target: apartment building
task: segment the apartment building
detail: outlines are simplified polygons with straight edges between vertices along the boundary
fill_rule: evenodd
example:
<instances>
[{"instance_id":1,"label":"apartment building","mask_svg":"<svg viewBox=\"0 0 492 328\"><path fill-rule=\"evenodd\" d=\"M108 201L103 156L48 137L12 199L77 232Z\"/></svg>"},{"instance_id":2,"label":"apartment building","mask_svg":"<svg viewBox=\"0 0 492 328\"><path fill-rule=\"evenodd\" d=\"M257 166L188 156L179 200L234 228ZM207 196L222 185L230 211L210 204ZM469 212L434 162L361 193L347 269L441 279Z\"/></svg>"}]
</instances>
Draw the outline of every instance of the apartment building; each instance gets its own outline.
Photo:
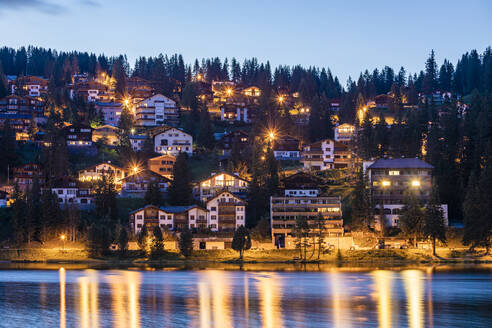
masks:
<instances>
[{"instance_id":1,"label":"apartment building","mask_svg":"<svg viewBox=\"0 0 492 328\"><path fill-rule=\"evenodd\" d=\"M148 169L143 169L127 176L121 179L122 188L120 193L122 197L126 197L143 198L148 189L150 184L157 183L158 186L161 193L167 193L168 188L171 182L171 180L163 176Z\"/></svg>"},{"instance_id":2,"label":"apartment building","mask_svg":"<svg viewBox=\"0 0 492 328\"><path fill-rule=\"evenodd\" d=\"M67 144L70 147L85 147L92 146L92 129L90 126L82 124L73 124L64 128L65 135Z\"/></svg>"},{"instance_id":3,"label":"apartment building","mask_svg":"<svg viewBox=\"0 0 492 328\"><path fill-rule=\"evenodd\" d=\"M95 106L96 110L102 114L103 120L103 124L108 125L117 126L123 109L122 104L118 102L95 102Z\"/></svg>"},{"instance_id":4,"label":"apartment building","mask_svg":"<svg viewBox=\"0 0 492 328\"><path fill-rule=\"evenodd\" d=\"M320 179L309 174L301 172L288 177L283 182L284 186L283 195L270 197L270 211L272 240L278 248L295 248L295 237L293 233L296 225L296 218L301 217L306 218L312 229L316 229L316 222L320 213L323 217L323 223L325 228L324 235L326 238L343 236L344 232L340 197L326 196L321 193L319 186L321 183Z\"/></svg>"},{"instance_id":5,"label":"apartment building","mask_svg":"<svg viewBox=\"0 0 492 328\"><path fill-rule=\"evenodd\" d=\"M160 94L156 94L139 102L135 106L135 113L136 125L150 127L163 125L163 124L175 126L179 123L179 116L178 109L176 106L176 102L171 99Z\"/></svg>"},{"instance_id":6,"label":"apartment building","mask_svg":"<svg viewBox=\"0 0 492 328\"><path fill-rule=\"evenodd\" d=\"M301 155L301 161L303 164L305 169L310 170L323 170L341 168L347 168L352 166L353 157L347 145L343 143L329 139L325 139L308 145L304 146Z\"/></svg>"},{"instance_id":7,"label":"apartment building","mask_svg":"<svg viewBox=\"0 0 492 328\"><path fill-rule=\"evenodd\" d=\"M105 163L100 163L83 169L78 171L78 177L79 181L84 182L96 182L102 178L103 176L112 177L116 185L121 185L121 181L125 176L125 170L109 162Z\"/></svg>"},{"instance_id":8,"label":"apartment building","mask_svg":"<svg viewBox=\"0 0 492 328\"><path fill-rule=\"evenodd\" d=\"M91 194L91 190L82 186L78 181L70 177L64 177L59 179L55 179L52 183L51 189L45 189L44 192L49 190L57 196L59 205L62 207L71 206L72 204L76 206L80 209L88 209L92 208L95 204L94 199Z\"/></svg>"},{"instance_id":9,"label":"apartment building","mask_svg":"<svg viewBox=\"0 0 492 328\"><path fill-rule=\"evenodd\" d=\"M408 192L413 192L424 205L429 199L432 188L432 178L433 166L417 158L398 158L394 159L379 159L372 162L364 162L364 166L370 185L370 192L377 222L376 223L376 230L381 228L380 221L382 211L384 215L386 226L394 227L398 226L400 213L404 205L404 200ZM447 223L447 205L442 205L444 215Z\"/></svg>"},{"instance_id":10,"label":"apartment building","mask_svg":"<svg viewBox=\"0 0 492 328\"><path fill-rule=\"evenodd\" d=\"M33 182L36 177L38 178L39 184L41 187L44 183L44 173L40 165L35 163L28 163L21 166L17 167L13 169L13 173L14 183L19 186L22 191L25 191L32 187Z\"/></svg>"}]
</instances>

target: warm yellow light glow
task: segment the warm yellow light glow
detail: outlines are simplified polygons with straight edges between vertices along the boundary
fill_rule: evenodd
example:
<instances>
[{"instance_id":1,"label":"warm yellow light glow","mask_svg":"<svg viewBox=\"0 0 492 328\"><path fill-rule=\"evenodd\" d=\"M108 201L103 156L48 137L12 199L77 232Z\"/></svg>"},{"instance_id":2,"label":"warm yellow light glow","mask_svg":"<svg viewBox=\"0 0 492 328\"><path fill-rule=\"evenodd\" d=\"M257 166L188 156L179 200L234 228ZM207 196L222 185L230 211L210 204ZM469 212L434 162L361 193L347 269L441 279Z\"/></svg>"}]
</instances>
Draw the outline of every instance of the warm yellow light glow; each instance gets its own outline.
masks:
<instances>
[{"instance_id":1,"label":"warm yellow light glow","mask_svg":"<svg viewBox=\"0 0 492 328\"><path fill-rule=\"evenodd\" d=\"M135 129L133 128L130 130L133 135L135 133Z\"/></svg>"},{"instance_id":2,"label":"warm yellow light glow","mask_svg":"<svg viewBox=\"0 0 492 328\"><path fill-rule=\"evenodd\" d=\"M283 103L285 99L283 95L279 95L277 98L278 101L281 105Z\"/></svg>"},{"instance_id":3,"label":"warm yellow light glow","mask_svg":"<svg viewBox=\"0 0 492 328\"><path fill-rule=\"evenodd\" d=\"M200 81L202 80L202 75L200 74L197 75L197 80Z\"/></svg>"},{"instance_id":4,"label":"warm yellow light glow","mask_svg":"<svg viewBox=\"0 0 492 328\"><path fill-rule=\"evenodd\" d=\"M391 185L391 182L387 180L383 180L382 182L382 186L385 187L387 187Z\"/></svg>"},{"instance_id":5,"label":"warm yellow light glow","mask_svg":"<svg viewBox=\"0 0 492 328\"><path fill-rule=\"evenodd\" d=\"M138 167L134 166L136 167L133 167L133 172L136 173L138 172Z\"/></svg>"},{"instance_id":6,"label":"warm yellow light glow","mask_svg":"<svg viewBox=\"0 0 492 328\"><path fill-rule=\"evenodd\" d=\"M375 292L377 296L378 304L378 313L379 327L386 328L391 327L392 319L391 311L392 307L391 300L391 291L392 287L393 273L389 271L377 270L372 273L375 283Z\"/></svg>"},{"instance_id":7,"label":"warm yellow light glow","mask_svg":"<svg viewBox=\"0 0 492 328\"><path fill-rule=\"evenodd\" d=\"M234 91L230 88L227 88L226 90L226 94L229 96L231 96L233 92Z\"/></svg>"},{"instance_id":8,"label":"warm yellow light glow","mask_svg":"<svg viewBox=\"0 0 492 328\"><path fill-rule=\"evenodd\" d=\"M405 290L407 297L407 306L408 326L412 328L419 328L424 327L424 319L423 312L424 314L423 301L423 286L422 277L423 273L418 270L407 270L402 272L402 277L404 282Z\"/></svg>"},{"instance_id":9,"label":"warm yellow light glow","mask_svg":"<svg viewBox=\"0 0 492 328\"><path fill-rule=\"evenodd\" d=\"M60 328L65 328L66 326L66 297L65 293L66 287L66 275L65 270L63 267L59 269L60 293Z\"/></svg>"},{"instance_id":10,"label":"warm yellow light glow","mask_svg":"<svg viewBox=\"0 0 492 328\"><path fill-rule=\"evenodd\" d=\"M66 237L63 233L60 237L60 238L63 242L66 238Z\"/></svg>"},{"instance_id":11,"label":"warm yellow light glow","mask_svg":"<svg viewBox=\"0 0 492 328\"><path fill-rule=\"evenodd\" d=\"M276 139L275 138L275 134L272 130L270 133L269 131L269 138L272 140Z\"/></svg>"},{"instance_id":12,"label":"warm yellow light glow","mask_svg":"<svg viewBox=\"0 0 492 328\"><path fill-rule=\"evenodd\" d=\"M420 187L421 184L419 180L412 180L411 185L412 183L412 187Z\"/></svg>"},{"instance_id":13,"label":"warm yellow light glow","mask_svg":"<svg viewBox=\"0 0 492 328\"><path fill-rule=\"evenodd\" d=\"M283 325L281 302L281 281L275 273L270 273L268 274L263 274L257 278L257 285L258 293L260 296L260 311L263 325L262 326L267 328L282 327Z\"/></svg>"}]
</instances>

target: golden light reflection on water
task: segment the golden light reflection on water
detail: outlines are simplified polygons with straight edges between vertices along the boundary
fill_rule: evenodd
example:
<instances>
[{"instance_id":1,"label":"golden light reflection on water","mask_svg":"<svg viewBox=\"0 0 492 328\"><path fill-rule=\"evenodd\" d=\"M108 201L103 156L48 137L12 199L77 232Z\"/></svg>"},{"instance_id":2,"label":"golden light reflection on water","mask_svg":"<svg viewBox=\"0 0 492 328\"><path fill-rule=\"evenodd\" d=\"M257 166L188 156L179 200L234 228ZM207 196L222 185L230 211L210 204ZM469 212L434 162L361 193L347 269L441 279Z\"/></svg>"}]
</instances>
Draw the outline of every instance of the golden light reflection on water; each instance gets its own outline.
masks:
<instances>
[{"instance_id":1,"label":"golden light reflection on water","mask_svg":"<svg viewBox=\"0 0 492 328\"><path fill-rule=\"evenodd\" d=\"M423 292L423 275L422 271L418 270L407 270L402 272L402 276L404 283L405 291L407 298L407 309L408 323L409 327L414 328L419 328L424 327L424 321Z\"/></svg>"},{"instance_id":2,"label":"golden light reflection on water","mask_svg":"<svg viewBox=\"0 0 492 328\"><path fill-rule=\"evenodd\" d=\"M352 317L348 307L344 306L343 301L343 295L342 291L344 287L343 284L343 278L340 273L335 270L332 270L329 275L332 294L332 302L333 324L334 327L351 327L350 320Z\"/></svg>"},{"instance_id":3,"label":"golden light reflection on water","mask_svg":"<svg viewBox=\"0 0 492 328\"><path fill-rule=\"evenodd\" d=\"M257 288L260 299L260 309L263 326L267 328L282 327L283 323L281 303L282 282L279 276L274 273L265 273L267 274L262 274L257 277Z\"/></svg>"},{"instance_id":4,"label":"golden light reflection on water","mask_svg":"<svg viewBox=\"0 0 492 328\"><path fill-rule=\"evenodd\" d=\"M372 273L375 284L375 290L378 304L377 307L378 311L378 315L379 327L384 328L388 328L392 326L392 310L391 293L393 277L394 273L390 271L379 270L372 272Z\"/></svg>"},{"instance_id":5,"label":"golden light reflection on water","mask_svg":"<svg viewBox=\"0 0 492 328\"><path fill-rule=\"evenodd\" d=\"M59 269L60 300L60 328L66 328L66 273L64 268L63 267Z\"/></svg>"},{"instance_id":6,"label":"golden light reflection on water","mask_svg":"<svg viewBox=\"0 0 492 328\"><path fill-rule=\"evenodd\" d=\"M106 278L110 285L112 298L113 326L119 328L125 328L127 327L136 328L140 327L140 311L139 292L141 280L140 272L126 271L124 272L118 272L108 275Z\"/></svg>"},{"instance_id":7,"label":"golden light reflection on water","mask_svg":"<svg viewBox=\"0 0 492 328\"><path fill-rule=\"evenodd\" d=\"M78 278L79 290L79 303L80 323L80 327L86 328L91 327L99 327L98 290L98 275L97 271L93 270L86 270L86 276L80 277Z\"/></svg>"},{"instance_id":8,"label":"golden light reflection on water","mask_svg":"<svg viewBox=\"0 0 492 328\"><path fill-rule=\"evenodd\" d=\"M232 323L230 309L230 295L229 291L230 285L227 273L221 271L211 270L205 272L202 278L198 284L199 288L199 297L200 319L201 327L211 327L211 317L210 313L212 312L213 316L213 326L228 328L232 326ZM209 301L211 297L212 302Z\"/></svg>"}]
</instances>

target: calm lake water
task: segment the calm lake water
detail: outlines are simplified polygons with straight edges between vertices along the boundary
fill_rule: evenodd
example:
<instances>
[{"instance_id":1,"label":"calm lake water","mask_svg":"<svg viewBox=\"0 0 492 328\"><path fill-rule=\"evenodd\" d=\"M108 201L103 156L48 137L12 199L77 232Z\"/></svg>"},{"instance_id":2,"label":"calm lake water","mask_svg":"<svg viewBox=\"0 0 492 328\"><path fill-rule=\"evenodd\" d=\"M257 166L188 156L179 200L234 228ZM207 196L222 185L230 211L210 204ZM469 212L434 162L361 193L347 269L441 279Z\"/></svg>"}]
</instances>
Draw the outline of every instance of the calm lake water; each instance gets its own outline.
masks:
<instances>
[{"instance_id":1,"label":"calm lake water","mask_svg":"<svg viewBox=\"0 0 492 328\"><path fill-rule=\"evenodd\" d=\"M320 268L316 271L301 272L293 270L287 271L238 271L218 269L194 270L161 269L143 270L132 269L118 270L101 270L60 267L47 270L21 270L13 268L0 271L0 327L243 327L488 327L492 327L492 272L490 268L478 269L435 268L411 269L372 269Z\"/></svg>"}]
</instances>

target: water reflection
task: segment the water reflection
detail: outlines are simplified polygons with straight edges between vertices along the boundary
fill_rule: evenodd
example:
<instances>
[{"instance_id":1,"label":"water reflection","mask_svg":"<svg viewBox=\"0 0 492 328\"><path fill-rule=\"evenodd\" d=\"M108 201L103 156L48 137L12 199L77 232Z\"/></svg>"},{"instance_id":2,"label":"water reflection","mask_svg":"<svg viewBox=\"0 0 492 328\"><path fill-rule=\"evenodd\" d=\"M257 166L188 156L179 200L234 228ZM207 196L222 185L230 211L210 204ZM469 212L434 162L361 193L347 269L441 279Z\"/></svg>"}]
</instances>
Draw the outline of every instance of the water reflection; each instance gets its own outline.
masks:
<instances>
[{"instance_id":1,"label":"water reflection","mask_svg":"<svg viewBox=\"0 0 492 328\"><path fill-rule=\"evenodd\" d=\"M377 303L378 317L379 327L384 328L390 328L392 325L392 315L391 292L392 288L393 274L391 271L381 270L377 270L372 273L375 284L375 292L377 296Z\"/></svg>"},{"instance_id":2,"label":"water reflection","mask_svg":"<svg viewBox=\"0 0 492 328\"><path fill-rule=\"evenodd\" d=\"M396 271L386 270L375 270L371 272L348 272L335 268L324 272L250 272L211 270L193 271L144 271L122 270L103 271L91 270L68 270L61 268L56 271L17 271L10 274L0 270L0 309L1 325L8 327L29 326L55 326L59 324L60 328L73 327L101 327L134 328L160 326L171 327L266 327L345 327L378 326L383 328L402 327L492 326L492 278L490 274L468 273L441 273L437 271L413 270ZM433 311L434 302L441 311Z\"/></svg>"},{"instance_id":3,"label":"water reflection","mask_svg":"<svg viewBox=\"0 0 492 328\"><path fill-rule=\"evenodd\" d=\"M423 273L419 270L407 270L402 272L402 277L404 282L405 290L407 297L407 309L408 323L409 327L414 328L420 328L424 326L424 319L423 312L424 314L423 299L423 284L422 280Z\"/></svg>"},{"instance_id":4,"label":"water reflection","mask_svg":"<svg viewBox=\"0 0 492 328\"><path fill-rule=\"evenodd\" d=\"M274 273L270 273L266 274L263 274L257 277L256 276L258 293L260 297L261 313L263 327L270 328L283 326L282 319L281 297L282 295L282 283L280 278Z\"/></svg>"}]
</instances>

